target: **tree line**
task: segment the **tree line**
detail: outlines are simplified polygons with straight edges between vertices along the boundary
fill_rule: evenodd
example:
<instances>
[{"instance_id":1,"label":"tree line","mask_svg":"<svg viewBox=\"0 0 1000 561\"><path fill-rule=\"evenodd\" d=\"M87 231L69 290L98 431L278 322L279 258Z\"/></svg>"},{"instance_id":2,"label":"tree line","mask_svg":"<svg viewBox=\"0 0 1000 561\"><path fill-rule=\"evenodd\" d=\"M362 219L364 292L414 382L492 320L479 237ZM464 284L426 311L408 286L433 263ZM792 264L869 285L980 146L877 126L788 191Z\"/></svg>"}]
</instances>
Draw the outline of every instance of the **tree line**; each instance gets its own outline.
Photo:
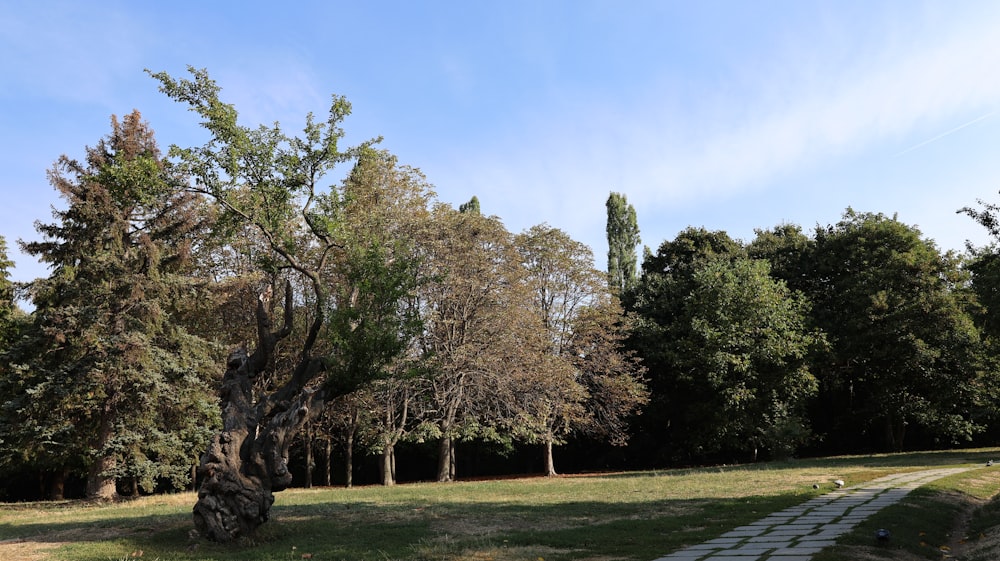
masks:
<instances>
[{"instance_id":1,"label":"tree line","mask_svg":"<svg viewBox=\"0 0 1000 561\"><path fill-rule=\"evenodd\" d=\"M643 360L652 401L639 421L634 442L645 465L758 460L760 456L781 459L796 455L883 452L996 443L997 431L996 325L991 309L996 297L996 247L970 248L967 253L943 252L916 228L884 214L859 212L849 208L835 225L818 226L810 234L794 223L759 230L748 243L730 238L725 232L689 227L644 256L641 274L622 285L626 311L637 318L627 346ZM997 207L960 210L985 225L994 224Z\"/></svg>"},{"instance_id":2,"label":"tree line","mask_svg":"<svg viewBox=\"0 0 1000 561\"><path fill-rule=\"evenodd\" d=\"M2 360L0 375L0 472L31 478L46 497L60 498L74 477L86 480L86 496L97 499L197 485L196 524L203 533L221 542L249 532L265 520L275 492L293 483L290 456L304 449L310 471L315 447L328 458L336 442L350 459L355 449L380 456L379 479L388 486L396 482L396 447L402 442L437 442L439 482L457 478L456 448L466 441L493 442L500 448L536 446L550 474L555 474L554 449L575 434L621 446L628 439L627 421L648 400L639 360L623 346L630 325L587 247L545 223L515 235L496 217L483 214L476 198L456 209L438 200L420 170L401 164L374 139L353 147L340 146L350 103L335 96L326 119L307 118L303 133L291 136L278 126L246 127L205 71L191 69L189 79L154 73L163 93L199 114L210 138L204 145L160 151L151 128L137 111L111 121L111 132L87 150L83 160L60 157L48 175L64 202L49 222L36 224L42 241L20 241L21 249L49 266L49 276L19 285L10 282L5 247L2 262ZM31 302L30 313L16 307L17 297Z\"/></svg>"},{"instance_id":3,"label":"tree line","mask_svg":"<svg viewBox=\"0 0 1000 561\"><path fill-rule=\"evenodd\" d=\"M151 128L137 111L111 121L111 132L77 160L61 156L48 174L65 205L37 227L40 241L19 241L22 250L48 264L49 276L20 284L10 282L6 241L0 241L0 470L9 482L0 495L61 498L73 480L92 498L198 487L195 523L203 534L223 542L251 531L266 519L275 492L294 484L330 483L331 457L341 458L345 483L351 485L356 454L374 461L380 483L395 484L400 451L418 447L435 457L434 479L444 482L460 477L460 447L485 445L502 457L531 451L542 473L556 474L556 449L564 445L567 470L640 468L994 442L997 433L996 290L1000 276L995 247L943 253L916 228L890 216L846 210L840 222L807 232L792 223L761 230L747 243L723 233L690 226L639 259L636 211L619 192L607 199L608 269L598 270L591 249L546 223L512 234L498 217L485 215L475 197L456 208L438 200L428 179L371 141L342 147L349 102L334 96L325 120L309 115L302 133L292 136L278 125L247 127L205 71L190 69L188 79L152 73L164 94L198 114L210 140L161 153ZM987 204L963 211L997 235L997 208ZM326 478L313 473L324 463Z\"/></svg>"}]
</instances>

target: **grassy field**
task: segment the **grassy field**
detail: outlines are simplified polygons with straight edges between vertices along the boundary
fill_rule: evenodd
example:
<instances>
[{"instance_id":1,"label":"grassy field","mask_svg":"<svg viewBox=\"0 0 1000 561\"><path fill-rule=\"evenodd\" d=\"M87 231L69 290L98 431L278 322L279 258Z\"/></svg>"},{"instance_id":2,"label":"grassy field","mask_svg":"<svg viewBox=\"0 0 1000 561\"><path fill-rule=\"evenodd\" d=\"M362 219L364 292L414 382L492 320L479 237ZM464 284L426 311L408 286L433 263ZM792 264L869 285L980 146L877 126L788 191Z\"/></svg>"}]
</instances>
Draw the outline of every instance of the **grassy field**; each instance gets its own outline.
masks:
<instances>
[{"instance_id":1,"label":"grassy field","mask_svg":"<svg viewBox=\"0 0 1000 561\"><path fill-rule=\"evenodd\" d=\"M832 480L841 478L851 485L883 475L943 466L984 466L988 459L1000 458L1000 449L834 458L685 470L450 483L286 491L278 494L271 520L253 540L225 547L192 537L190 511L195 499L193 494L164 495L107 505L73 502L0 505L0 559L32 561L51 560L89 561L156 560L374 560L475 561L651 560L690 544L695 544L832 489ZM907 500L883 511L842 540L842 544L821 553L815 561L839 561L863 559L938 559L961 550L964 559L998 559L992 530L1000 523L1000 504L988 502L1000 489L1000 464L941 480L911 494ZM889 546L875 547L872 537L878 527L892 528L893 539Z\"/></svg>"}]
</instances>

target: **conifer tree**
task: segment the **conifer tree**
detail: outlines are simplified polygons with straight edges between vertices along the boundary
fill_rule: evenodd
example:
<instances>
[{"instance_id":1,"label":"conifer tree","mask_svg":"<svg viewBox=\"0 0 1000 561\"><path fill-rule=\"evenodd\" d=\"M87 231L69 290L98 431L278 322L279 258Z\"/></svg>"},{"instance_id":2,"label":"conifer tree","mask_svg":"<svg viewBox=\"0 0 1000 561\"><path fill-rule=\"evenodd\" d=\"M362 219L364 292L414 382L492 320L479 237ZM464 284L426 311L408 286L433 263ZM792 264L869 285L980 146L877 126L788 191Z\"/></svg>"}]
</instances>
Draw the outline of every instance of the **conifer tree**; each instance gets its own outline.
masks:
<instances>
[{"instance_id":1,"label":"conifer tree","mask_svg":"<svg viewBox=\"0 0 1000 561\"><path fill-rule=\"evenodd\" d=\"M54 211L55 223L35 225L45 240L21 244L25 251L50 265L50 276L31 283L30 294L35 309L28 332L8 356L7 375L16 377L23 391L7 404L5 413L22 419L15 425L5 425L4 446L19 452L27 463L37 462L57 471L86 470L88 497L107 500L117 495L116 481L125 478L150 492L163 477L180 487L186 484L190 468L218 418L206 380L211 364L211 346L172 320L172 311L190 283L185 270L193 241L202 224L198 198L180 189L174 175L161 158L151 130L136 110L120 121L112 116L110 135L88 150L84 163L62 156L49 173L50 182L60 193L68 208Z\"/></svg>"}]
</instances>

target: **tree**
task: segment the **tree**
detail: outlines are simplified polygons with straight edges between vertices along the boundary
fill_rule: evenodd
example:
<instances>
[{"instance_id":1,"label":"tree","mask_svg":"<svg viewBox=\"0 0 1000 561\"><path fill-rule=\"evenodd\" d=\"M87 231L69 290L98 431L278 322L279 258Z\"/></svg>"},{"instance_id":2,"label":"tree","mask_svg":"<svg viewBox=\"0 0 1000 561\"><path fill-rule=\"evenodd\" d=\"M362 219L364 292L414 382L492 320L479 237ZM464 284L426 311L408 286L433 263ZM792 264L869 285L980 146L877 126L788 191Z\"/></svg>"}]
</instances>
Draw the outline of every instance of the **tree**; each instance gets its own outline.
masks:
<instances>
[{"instance_id":1,"label":"tree","mask_svg":"<svg viewBox=\"0 0 1000 561\"><path fill-rule=\"evenodd\" d=\"M28 463L36 463L63 476L70 469L87 468L87 497L107 500L116 496L116 480L126 478L150 492L158 481L167 477L177 488L185 484L195 449L202 447L217 419L206 381L214 349L205 341L191 334L172 318L190 283L186 275L191 245L202 229L202 214L198 198L178 188L178 176L161 158L151 130L136 111L121 120L111 117L112 133L88 150L85 163L61 157L48 176L69 207L53 212L56 223L35 225L46 241L22 243L22 249L51 265L50 277L32 282L30 293L35 310L25 336L8 354L9 374L22 390L4 408L20 421L6 425L4 440Z\"/></svg>"},{"instance_id":2,"label":"tree","mask_svg":"<svg viewBox=\"0 0 1000 561\"><path fill-rule=\"evenodd\" d=\"M429 206L433 196L433 190L419 170L399 164L396 158L384 151L364 150L344 183L343 232L353 240L345 239L345 245L357 245L361 240L373 246L398 248L392 259L402 263L409 263L414 271L418 270L416 257L420 232L425 230L431 218ZM382 484L391 485L395 482L395 446L408 432L416 396L419 390L412 374L418 360L416 348L399 349L397 360L387 365L386 375L363 388L351 403L361 402L366 408L366 436L381 456L380 468ZM419 312L415 299L402 300L401 293L399 315L409 318L410 322L400 327L408 336L403 340L410 340L419 328ZM361 428L356 422L361 416L354 414L347 417L353 421L346 425L354 432ZM413 278L413 294L429 279L419 276Z\"/></svg>"},{"instance_id":3,"label":"tree","mask_svg":"<svg viewBox=\"0 0 1000 561\"><path fill-rule=\"evenodd\" d=\"M932 241L924 239L918 229L881 214L859 213L848 209L838 224L817 229L809 295L814 304L816 322L828 335L832 350L820 371L824 409L838 413L827 428L830 432L879 435L883 448L901 451L908 428L916 428L950 444L969 440L979 428L973 415L980 401L977 351L980 341L962 294L954 289L957 273L954 259L940 253Z\"/></svg>"},{"instance_id":4,"label":"tree","mask_svg":"<svg viewBox=\"0 0 1000 561\"><path fill-rule=\"evenodd\" d=\"M8 256L8 246L5 238L0 234L0 353L5 352L11 343L16 339L20 324L26 320L27 314L17 305L18 294L23 287L23 283L17 283L11 280L11 271L16 264Z\"/></svg>"},{"instance_id":5,"label":"tree","mask_svg":"<svg viewBox=\"0 0 1000 561\"><path fill-rule=\"evenodd\" d=\"M993 242L983 247L977 248L967 243L970 256L968 269L971 274L972 289L982 310L978 317L979 322L986 336L993 340L1000 338L1000 314L995 312L1000 309L1000 240L1000 206L980 201L981 209L967 207L958 211L971 217L985 228L993 239Z\"/></svg>"},{"instance_id":6,"label":"tree","mask_svg":"<svg viewBox=\"0 0 1000 561\"><path fill-rule=\"evenodd\" d=\"M476 214L481 214L480 202L477 196L473 196L468 202L464 203L459 206L459 212L465 213L470 212Z\"/></svg>"},{"instance_id":7,"label":"tree","mask_svg":"<svg viewBox=\"0 0 1000 561\"><path fill-rule=\"evenodd\" d=\"M15 301L14 284L10 279L10 270L15 263L8 258L6 241L4 237L0 235L0 352L5 351L13 335L10 331L13 320L18 310Z\"/></svg>"},{"instance_id":8,"label":"tree","mask_svg":"<svg viewBox=\"0 0 1000 561\"><path fill-rule=\"evenodd\" d=\"M510 382L522 373L529 371L547 347L538 318L532 311L520 261L511 236L498 219L473 213L461 213L446 205L436 205L427 229L419 238L423 257L421 276L430 280L420 288L420 307L425 329L418 339L422 365L426 370L426 414L421 423L430 436L439 439L438 481L451 481L456 477L455 442L477 436L499 437L495 429L511 416Z\"/></svg>"},{"instance_id":9,"label":"tree","mask_svg":"<svg viewBox=\"0 0 1000 561\"><path fill-rule=\"evenodd\" d=\"M808 279L814 251L814 241L802 232L801 226L785 223L768 230L757 229L755 239L745 248L749 258L766 260L770 265L771 276L784 281L791 290L804 292L809 289Z\"/></svg>"},{"instance_id":10,"label":"tree","mask_svg":"<svg viewBox=\"0 0 1000 561\"><path fill-rule=\"evenodd\" d=\"M801 294L790 292L782 282L769 277L770 268L766 261L740 258L733 261L718 260L707 263L696 271L694 279L695 289L686 301L684 321L689 322L691 339L682 345L692 352L677 363L679 375L710 388L710 406L701 410L711 416L703 420L716 447L742 451L751 450L756 460L758 448L767 448L775 458L785 458L807 439L809 429L804 414L808 400L815 395L817 384L807 362L810 351L822 340L807 327L808 306Z\"/></svg>"},{"instance_id":11,"label":"tree","mask_svg":"<svg viewBox=\"0 0 1000 561\"><path fill-rule=\"evenodd\" d=\"M618 445L627 439L623 421L645 402L645 390L638 378L641 371L635 363L622 355L621 343L622 331L621 313L608 291L605 277L594 268L591 249L559 230L540 224L517 236L515 240L526 270L534 307L546 332L549 358L515 387L522 405L515 430L531 441L540 441L544 445L546 475L556 475L552 446L562 443L571 432L584 432L605 437Z\"/></svg>"},{"instance_id":12,"label":"tree","mask_svg":"<svg viewBox=\"0 0 1000 561\"><path fill-rule=\"evenodd\" d=\"M633 288L638 277L638 265L636 248L640 242L639 231L635 209L632 205L628 204L625 195L618 193L612 192L606 202L607 214L608 268L608 283L614 293L620 295Z\"/></svg>"},{"instance_id":13,"label":"tree","mask_svg":"<svg viewBox=\"0 0 1000 561\"><path fill-rule=\"evenodd\" d=\"M302 137L287 136L277 124L253 129L238 124L236 108L219 100L219 88L204 70L189 69L193 79L175 79L165 73L154 74L166 96L186 104L201 117L212 138L203 147L172 148L171 153L193 181L188 188L217 202L224 220L252 228L267 244L271 269L288 276L282 294L266 292L258 297L256 316L258 339L253 352L241 347L230 354L220 393L224 429L213 438L197 472L203 480L194 510L194 525L208 539L227 542L251 534L268 519L274 492L287 488L293 479L287 465L289 448L297 432L320 413L326 401L351 392L379 375L403 348L412 317L399 313L399 303L413 282L412 265L397 246L383 247L361 236L361 244L345 246L342 229L344 192L321 190L320 181L338 164L358 158L372 143L341 151L338 145L344 134L341 125L351 106L343 97L334 97L326 121L317 122L308 114ZM274 363L276 346L293 332L297 301L307 326L293 362ZM283 301L283 327L274 328L269 310L271 300ZM254 381L271 376L274 384L254 391ZM306 291L296 299L291 291L293 279Z\"/></svg>"},{"instance_id":14,"label":"tree","mask_svg":"<svg viewBox=\"0 0 1000 561\"><path fill-rule=\"evenodd\" d=\"M618 446L626 445L630 438L629 421L641 412L650 400L644 377L646 370L634 352L626 350L626 341L633 327L633 319L624 315L619 303L614 298L601 298L580 312L573 322L573 335L569 345L569 352L580 383L587 391L588 396L584 406L587 415L579 428L581 433Z\"/></svg>"},{"instance_id":15,"label":"tree","mask_svg":"<svg viewBox=\"0 0 1000 561\"><path fill-rule=\"evenodd\" d=\"M771 278L766 262L748 259L744 248L724 232L687 228L645 260L633 304L638 323L630 342L647 367L652 403L644 416L645 440L649 446L660 446L658 462L667 459L701 460L719 453L752 453L761 445L771 449L773 455L784 455L806 434L801 411L815 383L806 367L805 354L816 339L806 322L806 302L780 282Z\"/></svg>"}]
</instances>

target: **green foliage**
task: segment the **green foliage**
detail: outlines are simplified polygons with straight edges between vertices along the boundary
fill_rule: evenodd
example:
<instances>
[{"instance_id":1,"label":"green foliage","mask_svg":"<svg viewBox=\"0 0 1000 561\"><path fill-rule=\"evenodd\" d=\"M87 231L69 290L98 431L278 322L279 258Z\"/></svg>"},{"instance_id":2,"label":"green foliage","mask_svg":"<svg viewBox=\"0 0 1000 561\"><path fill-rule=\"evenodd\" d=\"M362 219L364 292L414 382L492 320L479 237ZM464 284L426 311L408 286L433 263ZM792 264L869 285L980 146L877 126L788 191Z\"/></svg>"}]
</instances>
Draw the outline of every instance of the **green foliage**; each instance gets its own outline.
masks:
<instances>
[{"instance_id":1,"label":"green foliage","mask_svg":"<svg viewBox=\"0 0 1000 561\"><path fill-rule=\"evenodd\" d=\"M831 349L819 372L824 386L824 407L829 411L842 411L835 422L836 429L869 432L882 437L882 445L892 450L902 448L907 425L913 424L949 443L967 442L981 427L974 416L983 397L979 334L970 316L964 294L954 288L955 261L941 255L933 243L922 238L918 230L885 215L856 213L849 209L837 225L817 229L814 255L806 289L815 306L815 322L828 334Z\"/></svg>"},{"instance_id":2,"label":"green foliage","mask_svg":"<svg viewBox=\"0 0 1000 561\"><path fill-rule=\"evenodd\" d=\"M740 259L731 262L722 260L708 262L694 273L694 290L685 303L685 320L690 322L692 346L701 350L678 365L680 370L705 380L716 397L712 402L719 427L713 436L721 443L736 449L749 445L780 449L783 456L805 441L804 405L816 392L817 384L806 363L809 352L820 340L807 327L808 306L802 297L788 291L782 282L770 279L767 261Z\"/></svg>"},{"instance_id":3,"label":"green foliage","mask_svg":"<svg viewBox=\"0 0 1000 561\"><path fill-rule=\"evenodd\" d=\"M171 311L190 283L184 274L192 237L201 226L196 198L176 187L171 170L161 161L151 132L136 111L120 122L113 117L111 134L88 152L86 164L62 157L49 176L68 204L67 210L55 211L56 223L37 226L47 240L23 244L24 250L50 264L51 276L31 283L30 291L35 309L23 335L7 354L3 375L3 449L24 464L57 471L89 469L91 492L113 495L115 478L132 477L150 492L161 478L183 487L198 450L206 443L205 428L217 422L206 380L212 369L210 344L188 334L182 325L171 321Z\"/></svg>"},{"instance_id":4,"label":"green foliage","mask_svg":"<svg viewBox=\"0 0 1000 561\"><path fill-rule=\"evenodd\" d=\"M476 214L481 214L480 202L477 196L473 196L468 202L464 203L459 206L459 212L465 213L468 212Z\"/></svg>"},{"instance_id":5,"label":"green foliage","mask_svg":"<svg viewBox=\"0 0 1000 561\"><path fill-rule=\"evenodd\" d=\"M623 194L612 192L606 202L607 212L607 220L606 229L608 245L608 282L614 294L623 294L632 289L637 279L638 267L636 247L640 242L639 231L636 214L634 207L628 203L626 198Z\"/></svg>"},{"instance_id":6,"label":"green foliage","mask_svg":"<svg viewBox=\"0 0 1000 561\"><path fill-rule=\"evenodd\" d=\"M807 326L809 307L804 299L770 276L768 262L744 258L744 249L721 232L687 229L672 242L665 242L644 264L645 273L638 289L636 310L641 320L634 340L650 371L659 422L670 427L671 443L685 453L700 455L724 451L753 452L762 447L783 458L805 441L809 433L803 409L818 387L806 361L811 349L823 340Z\"/></svg>"},{"instance_id":7,"label":"green foliage","mask_svg":"<svg viewBox=\"0 0 1000 561\"><path fill-rule=\"evenodd\" d=\"M409 347L411 340L421 331L422 323L416 309L403 305L413 294L420 284L416 273L417 263L409 250L401 242L389 247L374 243L367 246L354 246L349 249L344 264L342 291L335 300L336 305L329 310L327 318L329 336L332 347L327 366L332 372L325 382L335 396L352 392L366 383L389 375L389 366Z\"/></svg>"},{"instance_id":8,"label":"green foliage","mask_svg":"<svg viewBox=\"0 0 1000 561\"><path fill-rule=\"evenodd\" d=\"M5 351L9 343L15 336L15 321L18 314L18 310L15 301L14 283L10 279L10 270L15 264L8 258L6 241L4 237L0 235L0 352Z\"/></svg>"}]
</instances>

